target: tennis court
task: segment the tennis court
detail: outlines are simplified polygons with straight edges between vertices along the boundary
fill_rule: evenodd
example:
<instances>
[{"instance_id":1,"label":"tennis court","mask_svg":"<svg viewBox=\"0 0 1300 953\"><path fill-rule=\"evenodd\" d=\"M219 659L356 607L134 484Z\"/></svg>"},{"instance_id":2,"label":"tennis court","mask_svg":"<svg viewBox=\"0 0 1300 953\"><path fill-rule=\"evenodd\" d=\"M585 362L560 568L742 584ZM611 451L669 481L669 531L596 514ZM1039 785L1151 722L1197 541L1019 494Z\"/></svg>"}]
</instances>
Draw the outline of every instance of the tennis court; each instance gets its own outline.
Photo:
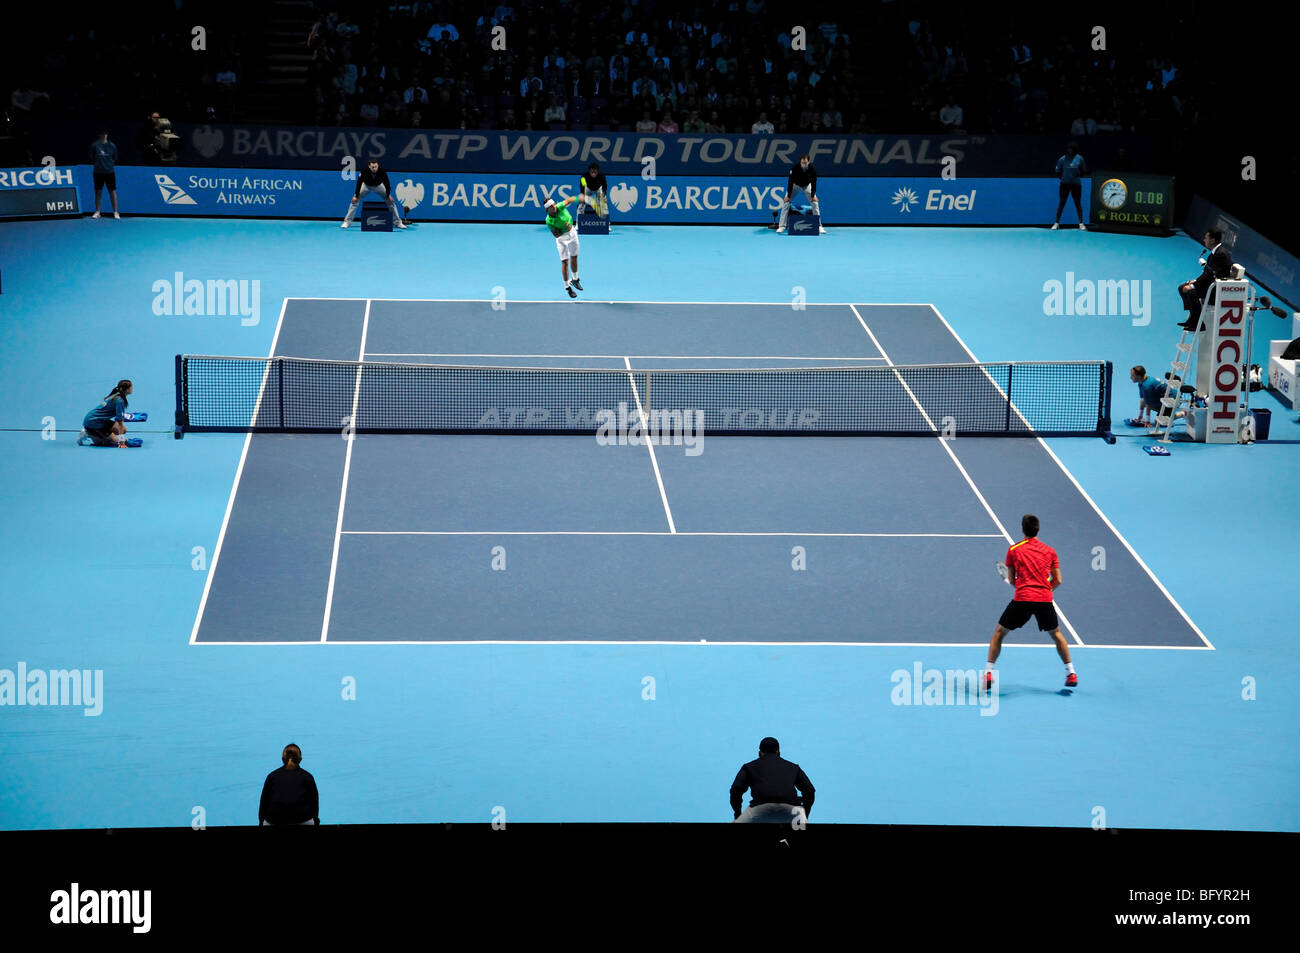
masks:
<instances>
[{"instance_id":1,"label":"tennis court","mask_svg":"<svg viewBox=\"0 0 1300 953\"><path fill-rule=\"evenodd\" d=\"M976 436L1060 411L1097 412L1081 378L1044 388L1017 363L1006 381L995 362L1114 364L1112 416L1132 413L1131 363L1157 367L1172 354L1178 299L1171 291L1146 326L1126 317L1047 316L1043 279L1068 273L1139 278L1174 289L1198 251L1195 241L1024 229L837 229L812 244L784 241L764 229L630 226L584 245L584 298L564 298L544 228L424 225L399 234L363 234L313 222L138 219L7 223L1 334L13 424L0 434L6 545L0 548L4 669L102 671L102 712L34 705L4 708L0 746L14 766L0 786L0 827L188 827L200 806L210 827L253 823L261 781L291 739L319 782L324 823L490 822L497 805L522 821L728 821L727 785L763 735L773 735L818 785L816 823L1091 826L1101 805L1109 826L1287 830L1295 821L1292 565L1296 421L1274 400L1272 440L1251 447L1180 444L1162 461L1146 457L1135 438ZM503 368L579 368L607 381L575 409L642 400L662 409L659 371L714 370L689 379L688 397L718 395L720 375L784 368L816 385L798 398L830 422L869 368L884 374L833 428L874 435L807 434L784 383L770 399L744 390L730 422L747 435L717 436L707 415L700 444L610 445L541 427L577 400L567 378L556 403L537 403L536 379ZM1066 694L1056 653L1030 623L1002 653L998 717L977 705L899 703L898 673L979 669L1008 589L992 568L1030 511L1063 562L1059 600L1081 685ZM170 434L178 354L249 357L256 373L224 388L239 415L275 393L289 358L344 363L342 400L306 391L328 431ZM419 411L441 369L397 385L379 365L477 367L460 393L503 399L496 418L438 420L430 433L383 431L370 406ZM79 419L122 376L136 381L130 409L151 412L139 451L77 448ZM191 278L260 282L260 313L158 314L155 284L179 288ZM902 368L960 364L956 378ZM967 401L945 404L955 379Z\"/></svg>"},{"instance_id":2,"label":"tennis court","mask_svg":"<svg viewBox=\"0 0 1300 953\"><path fill-rule=\"evenodd\" d=\"M496 642L981 645L990 626L953 631L953 619L975 616L1008 592L991 568L1018 532L1028 485L1036 512L1054 531L1071 597L1058 605L1074 645L1203 648L1210 645L1041 441L965 435L1007 428L1016 433L1096 430L1109 402L1105 369L1073 364L980 368L937 311L928 305L758 305L564 303L293 299L284 303L271 355L309 362L186 360L186 420L195 427L313 428L327 434L250 433L192 637L195 643ZM698 445L602 442L578 435L594 408L645 410L661 403L674 408L707 407ZM467 434L412 435L381 432L422 427ZM1044 644L1038 633L1021 630L1011 643ZM585 368L571 374L517 369L544 367ZM340 427L354 418L355 434L340 440ZM631 599L648 611L618 612ZM513 422L518 434L492 435Z\"/></svg>"}]
</instances>

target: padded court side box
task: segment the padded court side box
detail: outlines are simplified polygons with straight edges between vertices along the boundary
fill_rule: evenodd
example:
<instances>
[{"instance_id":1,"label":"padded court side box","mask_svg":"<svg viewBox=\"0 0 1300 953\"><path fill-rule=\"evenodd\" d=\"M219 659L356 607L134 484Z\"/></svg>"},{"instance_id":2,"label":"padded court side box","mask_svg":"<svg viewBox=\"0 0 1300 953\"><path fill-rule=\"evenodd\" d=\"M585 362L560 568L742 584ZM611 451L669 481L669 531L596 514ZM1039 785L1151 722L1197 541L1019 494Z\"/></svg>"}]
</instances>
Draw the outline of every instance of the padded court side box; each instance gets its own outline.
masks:
<instances>
[{"instance_id":1,"label":"padded court side box","mask_svg":"<svg viewBox=\"0 0 1300 953\"><path fill-rule=\"evenodd\" d=\"M362 231L380 231L389 232L393 231L392 220L392 214L389 206L385 203L362 201L361 218Z\"/></svg>"},{"instance_id":2,"label":"padded court side box","mask_svg":"<svg viewBox=\"0 0 1300 953\"><path fill-rule=\"evenodd\" d=\"M577 217L577 227L579 235L609 235L610 224L609 219L595 214L580 213Z\"/></svg>"},{"instance_id":3,"label":"padded court side box","mask_svg":"<svg viewBox=\"0 0 1300 953\"><path fill-rule=\"evenodd\" d=\"M787 234L791 236L816 236L820 234L820 216L809 213L805 214L791 209L788 215L787 224Z\"/></svg>"}]
</instances>

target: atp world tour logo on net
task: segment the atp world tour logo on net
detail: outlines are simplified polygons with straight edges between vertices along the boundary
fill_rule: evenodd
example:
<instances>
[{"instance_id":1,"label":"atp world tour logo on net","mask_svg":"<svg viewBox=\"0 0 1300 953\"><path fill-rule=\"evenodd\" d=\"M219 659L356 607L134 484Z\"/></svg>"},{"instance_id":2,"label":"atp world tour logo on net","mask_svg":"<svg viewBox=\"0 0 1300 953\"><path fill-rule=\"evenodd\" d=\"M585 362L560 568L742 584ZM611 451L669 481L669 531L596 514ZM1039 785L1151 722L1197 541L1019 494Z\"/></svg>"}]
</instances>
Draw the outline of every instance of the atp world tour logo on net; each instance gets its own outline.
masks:
<instances>
[{"instance_id":1,"label":"atp world tour logo on net","mask_svg":"<svg viewBox=\"0 0 1300 953\"><path fill-rule=\"evenodd\" d=\"M1043 313L1048 316L1120 316L1131 317L1133 327L1147 326L1151 320L1151 280L1097 279L1076 278L1075 272L1066 272L1065 280L1049 279L1042 284L1044 294Z\"/></svg>"}]
</instances>

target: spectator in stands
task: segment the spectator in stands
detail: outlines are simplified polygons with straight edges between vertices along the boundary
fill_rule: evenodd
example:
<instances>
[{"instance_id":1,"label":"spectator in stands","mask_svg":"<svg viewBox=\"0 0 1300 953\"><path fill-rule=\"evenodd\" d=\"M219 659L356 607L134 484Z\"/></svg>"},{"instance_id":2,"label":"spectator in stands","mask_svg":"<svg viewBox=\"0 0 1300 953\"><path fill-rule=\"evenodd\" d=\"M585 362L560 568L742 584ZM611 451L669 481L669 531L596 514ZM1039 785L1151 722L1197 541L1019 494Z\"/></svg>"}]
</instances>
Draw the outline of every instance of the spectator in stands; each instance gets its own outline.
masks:
<instances>
[{"instance_id":1,"label":"spectator in stands","mask_svg":"<svg viewBox=\"0 0 1300 953\"><path fill-rule=\"evenodd\" d=\"M698 111L692 110L689 114L688 118L683 125L682 130L686 133L704 133L707 131L705 122L700 117Z\"/></svg>"},{"instance_id":2,"label":"spectator in stands","mask_svg":"<svg viewBox=\"0 0 1300 953\"><path fill-rule=\"evenodd\" d=\"M1231 276L1232 259L1228 249L1223 246L1221 229L1209 229L1203 236L1202 243L1209 252L1208 256L1203 256L1198 262L1204 266L1200 276L1179 286L1179 293L1189 317L1179 325L1189 331L1196 330L1203 306L1206 301L1213 303L1213 282L1218 279L1225 279Z\"/></svg>"},{"instance_id":3,"label":"spectator in stands","mask_svg":"<svg viewBox=\"0 0 1300 953\"><path fill-rule=\"evenodd\" d=\"M757 121L752 124L751 133L758 134L772 134L775 130L773 125L768 119L766 111L761 111Z\"/></svg>"},{"instance_id":4,"label":"spectator in stands","mask_svg":"<svg viewBox=\"0 0 1300 953\"><path fill-rule=\"evenodd\" d=\"M380 117L381 109L378 95L367 87L362 87L358 95L359 100L358 115L363 125L372 126L377 125Z\"/></svg>"},{"instance_id":5,"label":"spectator in stands","mask_svg":"<svg viewBox=\"0 0 1300 953\"><path fill-rule=\"evenodd\" d=\"M233 92L238 82L237 75L231 63L226 63L221 71L216 75L215 80L217 86L227 93Z\"/></svg>"},{"instance_id":6,"label":"spectator in stands","mask_svg":"<svg viewBox=\"0 0 1300 953\"><path fill-rule=\"evenodd\" d=\"M815 799L814 787L800 766L781 758L778 739L767 737L760 742L758 758L743 765L738 772L729 791L734 823L792 823L797 819L807 820ZM742 812L743 796L747 790L752 792L750 806Z\"/></svg>"},{"instance_id":7,"label":"spectator in stands","mask_svg":"<svg viewBox=\"0 0 1300 953\"><path fill-rule=\"evenodd\" d=\"M429 96L427 91L421 84L420 79L417 75L403 93L403 102L409 107L416 107L427 106L429 103Z\"/></svg>"},{"instance_id":8,"label":"spectator in stands","mask_svg":"<svg viewBox=\"0 0 1300 953\"><path fill-rule=\"evenodd\" d=\"M651 113L648 109L643 111L642 118L636 124L636 131L641 133L648 132L652 132L656 131L657 127L654 121L651 117Z\"/></svg>"},{"instance_id":9,"label":"spectator in stands","mask_svg":"<svg viewBox=\"0 0 1300 953\"><path fill-rule=\"evenodd\" d=\"M302 752L297 744L288 744L282 752L282 767L270 773L265 780L259 805L258 817L260 826L294 825L303 826L319 826L318 790L312 775L301 768Z\"/></svg>"},{"instance_id":10,"label":"spectator in stands","mask_svg":"<svg viewBox=\"0 0 1300 953\"><path fill-rule=\"evenodd\" d=\"M385 126L399 126L405 123L406 112L401 93L395 89L391 89L385 98L382 108L382 119Z\"/></svg>"},{"instance_id":11,"label":"spectator in stands","mask_svg":"<svg viewBox=\"0 0 1300 953\"><path fill-rule=\"evenodd\" d=\"M715 109L710 112L710 116L705 128L706 133L713 134L722 134L726 131L720 117L719 110Z\"/></svg>"},{"instance_id":12,"label":"spectator in stands","mask_svg":"<svg viewBox=\"0 0 1300 953\"><path fill-rule=\"evenodd\" d=\"M1072 198L1078 215L1080 230L1086 231L1086 225L1082 222L1081 189L1081 177L1088 174L1086 162L1078 152L1077 144L1072 141L1066 146L1066 153L1059 158L1056 164L1055 173L1060 179L1059 190L1059 201L1054 222L1050 229L1055 230L1059 228L1060 217L1068 197Z\"/></svg>"},{"instance_id":13,"label":"spectator in stands","mask_svg":"<svg viewBox=\"0 0 1300 953\"><path fill-rule=\"evenodd\" d=\"M657 130L664 133L679 133L679 127L672 117L671 112L665 111L663 118L658 125Z\"/></svg>"},{"instance_id":14,"label":"spectator in stands","mask_svg":"<svg viewBox=\"0 0 1300 953\"><path fill-rule=\"evenodd\" d=\"M946 131L961 131L964 114L962 108L955 103L953 96L949 95L945 100L945 104L939 112L939 121Z\"/></svg>"},{"instance_id":15,"label":"spectator in stands","mask_svg":"<svg viewBox=\"0 0 1300 953\"><path fill-rule=\"evenodd\" d=\"M445 39L455 43L459 38L459 33L455 26L449 23L434 23L428 30L427 37L435 42Z\"/></svg>"},{"instance_id":16,"label":"spectator in stands","mask_svg":"<svg viewBox=\"0 0 1300 953\"><path fill-rule=\"evenodd\" d=\"M501 130L512 131L518 129L518 124L514 110L510 108L505 108L497 124L497 129Z\"/></svg>"},{"instance_id":17,"label":"spectator in stands","mask_svg":"<svg viewBox=\"0 0 1300 953\"><path fill-rule=\"evenodd\" d=\"M93 182L95 198L95 210L92 219L100 219L100 213L102 189L107 186L113 211L114 218L120 220L116 191L115 168L118 152L116 144L110 141L108 130L100 130L99 134L90 147L90 158L93 165Z\"/></svg>"},{"instance_id":18,"label":"spectator in stands","mask_svg":"<svg viewBox=\"0 0 1300 953\"><path fill-rule=\"evenodd\" d=\"M553 122L564 123L566 120L566 106L558 101L555 93L548 94L548 104L544 113L544 121L548 124Z\"/></svg>"},{"instance_id":19,"label":"spectator in stands","mask_svg":"<svg viewBox=\"0 0 1300 953\"><path fill-rule=\"evenodd\" d=\"M821 118L821 124L825 132L837 134L843 132L843 117L841 112L837 109L833 98L828 98L826 108L823 112Z\"/></svg>"},{"instance_id":20,"label":"spectator in stands","mask_svg":"<svg viewBox=\"0 0 1300 953\"><path fill-rule=\"evenodd\" d=\"M819 123L820 119L820 115L812 98L808 98L799 119L800 131L805 132L811 131L815 123Z\"/></svg>"}]
</instances>

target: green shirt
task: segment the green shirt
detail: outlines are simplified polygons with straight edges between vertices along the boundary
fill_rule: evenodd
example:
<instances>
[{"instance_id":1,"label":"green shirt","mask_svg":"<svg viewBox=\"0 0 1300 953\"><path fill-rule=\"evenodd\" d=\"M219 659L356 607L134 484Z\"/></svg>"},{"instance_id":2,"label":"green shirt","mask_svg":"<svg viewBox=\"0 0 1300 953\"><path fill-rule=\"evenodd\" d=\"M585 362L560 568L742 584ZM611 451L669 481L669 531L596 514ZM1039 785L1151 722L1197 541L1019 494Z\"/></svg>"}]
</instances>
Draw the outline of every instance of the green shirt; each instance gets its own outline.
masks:
<instances>
[{"instance_id":1,"label":"green shirt","mask_svg":"<svg viewBox=\"0 0 1300 953\"><path fill-rule=\"evenodd\" d=\"M557 204L557 211L555 215L547 215L546 220L546 224L552 231L557 236L564 233L573 223L573 219L565 206Z\"/></svg>"}]
</instances>

